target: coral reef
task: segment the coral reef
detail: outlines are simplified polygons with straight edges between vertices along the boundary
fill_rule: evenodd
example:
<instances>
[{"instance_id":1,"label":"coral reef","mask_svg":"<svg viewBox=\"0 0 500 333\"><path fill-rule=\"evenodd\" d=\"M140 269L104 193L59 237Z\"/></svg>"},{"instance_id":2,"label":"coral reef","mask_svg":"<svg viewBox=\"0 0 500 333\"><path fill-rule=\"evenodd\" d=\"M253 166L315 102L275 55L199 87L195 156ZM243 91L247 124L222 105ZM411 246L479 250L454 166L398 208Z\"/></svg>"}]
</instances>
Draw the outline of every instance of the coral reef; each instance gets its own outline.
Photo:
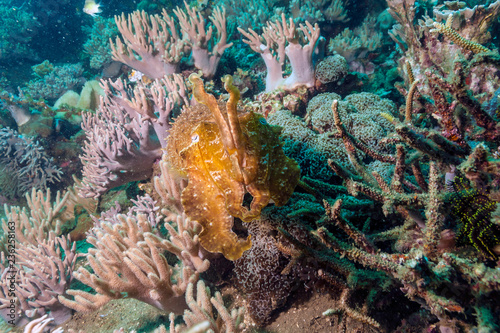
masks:
<instances>
[{"instance_id":1,"label":"coral reef","mask_svg":"<svg viewBox=\"0 0 500 333\"><path fill-rule=\"evenodd\" d=\"M285 332L497 332L500 326L500 125L500 59L495 31L499 28L500 0L484 2L393 0L382 1L228 0L181 3L156 0L108 2L92 17L66 0L51 9L42 1L9 0L1 6L0 51L0 128L0 200L4 205L0 234L0 314L13 330L67 332L176 332L240 332L258 330ZM67 20L75 18L76 30L65 30Z\"/></svg>"}]
</instances>

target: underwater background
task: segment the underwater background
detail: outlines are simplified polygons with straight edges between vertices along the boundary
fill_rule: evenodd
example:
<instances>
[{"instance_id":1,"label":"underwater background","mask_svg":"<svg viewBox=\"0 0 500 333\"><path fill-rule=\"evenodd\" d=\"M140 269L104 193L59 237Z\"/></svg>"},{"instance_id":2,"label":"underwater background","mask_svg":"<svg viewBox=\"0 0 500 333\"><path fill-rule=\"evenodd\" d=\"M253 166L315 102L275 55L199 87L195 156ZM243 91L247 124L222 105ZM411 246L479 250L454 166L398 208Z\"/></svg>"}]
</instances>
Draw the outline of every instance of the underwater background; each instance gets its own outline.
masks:
<instances>
[{"instance_id":1,"label":"underwater background","mask_svg":"<svg viewBox=\"0 0 500 333\"><path fill-rule=\"evenodd\" d=\"M159 0L126 1L0 0L0 203L0 332L191 332L500 332L500 57L499 53L500 1L330 0L201 0L188 2Z\"/></svg>"}]
</instances>

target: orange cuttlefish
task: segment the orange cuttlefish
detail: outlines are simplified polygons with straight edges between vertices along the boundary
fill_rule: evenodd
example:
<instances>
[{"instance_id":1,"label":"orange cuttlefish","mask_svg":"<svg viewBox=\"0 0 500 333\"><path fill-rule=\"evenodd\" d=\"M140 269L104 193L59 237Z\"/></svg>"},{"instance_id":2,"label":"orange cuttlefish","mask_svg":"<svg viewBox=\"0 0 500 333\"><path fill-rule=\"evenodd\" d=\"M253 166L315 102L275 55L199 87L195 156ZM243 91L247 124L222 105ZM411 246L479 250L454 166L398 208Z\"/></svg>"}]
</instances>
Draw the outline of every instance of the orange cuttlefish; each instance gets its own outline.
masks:
<instances>
[{"instance_id":1,"label":"orange cuttlefish","mask_svg":"<svg viewBox=\"0 0 500 333\"><path fill-rule=\"evenodd\" d=\"M176 120L171 130L166 150L171 164L188 178L188 185L182 192L181 199L186 215L201 224L203 229L199 236L201 245L210 252L222 253L228 260L236 260L251 247L250 235L246 239L240 238L232 231L235 216L245 222L249 222L260 217L261 211L272 200L278 206L284 205L292 194L300 178L300 170L297 162L285 156L279 137L282 128L269 125L261 115L252 112L246 113L238 113L237 106L241 93L232 83L232 76L226 75L223 79L224 85L230 96L226 104L217 101L214 96L204 90L203 82L198 74L193 74L188 78L193 85L193 95L199 104L183 112ZM248 208L243 205L244 196L248 193L252 198Z\"/></svg>"}]
</instances>

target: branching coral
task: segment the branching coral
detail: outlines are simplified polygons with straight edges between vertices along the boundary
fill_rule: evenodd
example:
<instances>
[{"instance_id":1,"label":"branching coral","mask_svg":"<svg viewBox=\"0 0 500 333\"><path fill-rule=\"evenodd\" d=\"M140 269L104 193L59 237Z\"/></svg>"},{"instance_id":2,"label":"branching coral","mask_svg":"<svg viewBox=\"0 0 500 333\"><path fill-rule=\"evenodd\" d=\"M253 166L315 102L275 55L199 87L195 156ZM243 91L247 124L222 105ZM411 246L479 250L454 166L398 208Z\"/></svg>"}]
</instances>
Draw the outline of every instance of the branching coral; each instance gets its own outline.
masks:
<instances>
[{"instance_id":1,"label":"branching coral","mask_svg":"<svg viewBox=\"0 0 500 333\"><path fill-rule=\"evenodd\" d=\"M355 244L346 244L339 240L325 228L318 229L316 233L322 241L336 251L343 254L348 258L369 267L385 272L403 284L403 290L409 298L421 303L437 316L441 317L446 316L455 317L463 311L472 311L489 313L496 306L483 302L485 295L493 295L499 291L497 284L491 284L491 280L496 270L487 268L471 259L454 253L446 247L447 235L444 228L452 201L453 195L443 189L441 182L441 172L435 160L438 155L436 149L444 149L421 146L417 147L421 153L431 158L428 183L424 179L419 167L411 167L419 186L410 183L405 175L411 164L417 162L411 154L407 155L405 146L398 146L394 172L390 185L382 180L376 172L369 173L359 160L353 161L358 166L356 175L350 175L331 160L330 164L337 174L343 178L350 193L356 196L363 194L382 204L386 215L399 214L406 219L406 223L415 224L420 231L422 240L411 245L408 253L385 253L379 250L374 251L370 241L379 241L378 235L368 236L345 227L340 211L342 203L337 202L333 209L327 210L327 215L350 236ZM470 207L467 211L469 226L476 218L483 222L468 228L478 228L469 233L477 235L492 230L484 222L488 217L484 215L488 208ZM467 270L480 267L489 273L471 278ZM344 131L335 102L332 107L337 128ZM403 239L408 227L397 226L391 230L398 234L397 238ZM357 146L354 138L345 135L344 145ZM478 327L496 327L495 323L488 324L478 319ZM480 290L473 286L488 285L488 287ZM471 298L474 302L474 308L469 307ZM420 210L424 210L425 215L420 214Z\"/></svg>"},{"instance_id":2,"label":"branching coral","mask_svg":"<svg viewBox=\"0 0 500 333\"><path fill-rule=\"evenodd\" d=\"M206 28L204 20L199 10L185 3L187 13L178 7L174 12L178 19L182 34L182 38L172 17L163 8L162 15L149 15L143 11L135 11L126 18L123 13L121 17L115 16L116 22L124 41L117 37L115 44L111 42L113 59L124 63L153 79L158 79L170 74L178 72L182 57L191 50L195 67L201 70L206 78L214 77L219 62L225 50L233 44L227 42L226 19L225 9L216 8L210 18L217 31L217 43L212 38L213 27Z\"/></svg>"},{"instance_id":3,"label":"branching coral","mask_svg":"<svg viewBox=\"0 0 500 333\"><path fill-rule=\"evenodd\" d=\"M200 12L197 11L186 4L186 13L179 9L174 10L177 16L185 39L192 50L192 57L194 61L194 66L202 72L204 77L208 79L212 78L216 72L218 64L225 50L233 45L227 42L228 38L226 28L226 9L215 8L210 18L217 31L217 43L212 38L212 26L205 31L205 24Z\"/></svg>"},{"instance_id":4,"label":"branching coral","mask_svg":"<svg viewBox=\"0 0 500 333\"><path fill-rule=\"evenodd\" d=\"M15 131L8 128L0 129L0 168L2 172L0 179L0 185L2 189L2 194L11 198L20 197L33 188L33 189L45 191L49 185L60 181L62 173L59 167L55 165L52 157L47 156L43 147L36 141L30 138L26 138L20 135Z\"/></svg>"},{"instance_id":5,"label":"branching coral","mask_svg":"<svg viewBox=\"0 0 500 333\"><path fill-rule=\"evenodd\" d=\"M51 239L61 234L62 224L68 220L72 215L69 211L72 207L68 199L70 193L66 192L63 196L59 191L53 203L52 201L50 189L45 192L33 189L31 193L26 193L26 197L28 208L22 208L18 206L4 206L6 219L2 219L2 224L3 236L0 242L0 249L6 252L7 248L7 235L9 235L9 231L15 230L15 238L18 243L30 244L36 246L42 240L47 239Z\"/></svg>"},{"instance_id":6,"label":"branching coral","mask_svg":"<svg viewBox=\"0 0 500 333\"><path fill-rule=\"evenodd\" d=\"M458 45L465 49L472 51L475 53L491 51L482 45L466 39L461 36L452 28L453 22L453 14L450 14L447 19L445 24L438 22L433 23L436 31L443 34L448 38ZM433 32L433 30L430 31Z\"/></svg>"},{"instance_id":7,"label":"branching coral","mask_svg":"<svg viewBox=\"0 0 500 333\"><path fill-rule=\"evenodd\" d=\"M71 300L65 297L58 297L61 303L78 311L90 311L98 308L112 299L127 297L135 298L163 310L179 313L186 307L183 295L189 282L195 282L199 275L189 267L170 267L157 244L145 215L134 216L117 215L119 223L112 225L106 222L101 227L94 231L96 237L90 236L86 239L96 248L89 251L88 260L94 274L82 267L74 274L76 278L95 289L98 294L92 294L78 290L68 290L68 294L74 296L76 300Z\"/></svg>"},{"instance_id":8,"label":"branching coral","mask_svg":"<svg viewBox=\"0 0 500 333\"><path fill-rule=\"evenodd\" d=\"M485 129L485 132L477 135L484 140L498 142L500 134L495 121L492 116L488 114L481 104L480 100L475 97L470 87L467 83L468 78L475 67L493 66L500 69L500 56L489 53L482 53L475 56L471 61L467 62L463 59L459 58L453 62L453 74L446 78L434 72L430 71L425 72L430 83L435 85L444 92L450 94L457 102L461 104L464 108L476 122L481 127ZM454 131L445 122L445 131Z\"/></svg>"},{"instance_id":9,"label":"branching coral","mask_svg":"<svg viewBox=\"0 0 500 333\"><path fill-rule=\"evenodd\" d=\"M53 318L48 318L47 314L37 319L35 319L29 322L25 327L23 333L38 333L43 332L48 325L53 321ZM58 330L54 330L53 332L60 333L61 331L59 328Z\"/></svg>"},{"instance_id":10,"label":"branching coral","mask_svg":"<svg viewBox=\"0 0 500 333\"><path fill-rule=\"evenodd\" d=\"M58 295L65 295L73 276L73 272L77 257L75 245L68 236L59 236L64 223L74 218L73 209L75 205L75 201L70 190L63 195L58 192L55 198L51 197L50 189L45 192L33 189L31 193L26 194L27 207L5 206L5 219L1 218L3 233L0 241L2 273L2 278L0 282L0 312L4 318L17 325L24 325L29 318L36 318L50 311L50 317L58 323L65 321L71 314L71 310L60 303L57 299ZM13 299L11 284L14 280L16 284L15 297ZM12 303L19 311L13 316L11 311Z\"/></svg>"},{"instance_id":11,"label":"branching coral","mask_svg":"<svg viewBox=\"0 0 500 333\"><path fill-rule=\"evenodd\" d=\"M179 34L172 18L164 9L161 17L158 15L149 15L143 11L136 11L126 17L123 13L121 17L116 16L115 20L124 42L117 36L115 43L111 42L112 55L113 59L124 63L153 79L161 78L170 74L176 73L181 59L184 54L184 43Z\"/></svg>"},{"instance_id":12,"label":"branching coral","mask_svg":"<svg viewBox=\"0 0 500 333\"><path fill-rule=\"evenodd\" d=\"M47 240L38 237L39 244L20 243L17 250L18 264L6 267L1 266L0 297L0 312L5 319L20 326L29 318L35 318L47 314L59 324L67 320L72 314L71 310L60 303L57 297L65 294L73 277L73 272L76 261L76 243L71 243L70 239L65 237L51 237ZM9 312L12 303L21 311L13 316ZM14 280L17 285L13 299L10 285ZM13 255L8 255L9 262L16 261L11 259Z\"/></svg>"},{"instance_id":13,"label":"branching coral","mask_svg":"<svg viewBox=\"0 0 500 333\"><path fill-rule=\"evenodd\" d=\"M323 41L320 37L320 29L318 24L313 25L307 21L304 26L302 23L297 30L295 23L290 19L288 23L283 13L280 20L273 22L268 22L267 27L263 29L263 33L260 37L254 30L250 29L247 32L240 28L237 29L241 34L247 38L244 42L250 46L253 51L260 53L267 67L266 86L266 93L278 88L288 90L292 90L300 86L310 87L314 86L314 77L313 54L317 48L321 50ZM292 73L284 80L282 68L285 63L285 56L287 57L292 68ZM306 43L301 46L301 42Z\"/></svg>"},{"instance_id":14,"label":"branching coral","mask_svg":"<svg viewBox=\"0 0 500 333\"><path fill-rule=\"evenodd\" d=\"M406 80L410 75L405 69L407 62L411 64L415 78L419 80L418 87L419 92L424 96L432 95L432 82L429 82L427 73L431 72L446 79L452 78L447 74L455 72L456 59L467 58L472 52L468 49L481 50L476 56L490 54L483 45L491 41L491 29L492 23L500 13L500 2L496 1L486 4L480 4L472 8L467 8L462 2L462 6L454 6L454 2L446 2L442 5L435 6L433 12L434 19L426 16L418 20L416 0L406 0L402 1L388 1L389 11L398 23L393 28L390 32L391 37L398 44L403 55L399 61L399 72ZM492 73L496 72L494 64L484 63L475 63L467 69L464 79L470 80L468 87L468 94L481 102L490 99L500 84L499 80ZM449 31L449 36L453 35L456 43L447 37L441 39L435 31ZM448 27L440 22L448 19ZM407 87L412 83L407 80Z\"/></svg>"},{"instance_id":15,"label":"branching coral","mask_svg":"<svg viewBox=\"0 0 500 333\"><path fill-rule=\"evenodd\" d=\"M258 325L269 319L269 315L286 300L296 283L303 283L307 289L326 282L337 293L341 289L343 296L337 309L350 317L377 328L378 323L368 315L366 305L363 310L358 310L351 306L351 294L361 290L368 291L370 295L367 303L373 302L379 292L391 286L391 281L379 273L357 267L340 253L326 246L317 235L314 228L318 226L328 227L332 222L325 216L325 210L314 196L295 192L289 204L283 207L267 206L261 219L265 220L265 227L255 230L260 242L235 263L241 267L235 268L236 275L246 294L247 312ZM354 201L341 194L349 210L358 213L371 210L360 201ZM333 188L324 195L335 196L337 192ZM373 247L368 239L366 248L373 252ZM360 233L352 226L350 231L355 230ZM339 240L343 245L344 240Z\"/></svg>"},{"instance_id":16,"label":"branching coral","mask_svg":"<svg viewBox=\"0 0 500 333\"><path fill-rule=\"evenodd\" d=\"M178 215L182 215L184 211L181 201L181 193L187 185L187 180L176 174L176 172L171 165L168 164L167 154L164 154L161 161L159 161L160 175L155 176L153 179L153 185L154 189L153 196L158 196L158 201L163 207L162 212L166 217L167 220L172 220L176 219Z\"/></svg>"},{"instance_id":17,"label":"branching coral","mask_svg":"<svg viewBox=\"0 0 500 333\"><path fill-rule=\"evenodd\" d=\"M149 240L159 248L162 248L180 258L185 267L190 267L195 271L200 273L208 270L210 263L207 259L204 259L206 252L200 245L199 235L201 231L201 226L197 223L192 221L183 214L177 216L171 223L165 223L165 228L168 230L169 240L162 239L159 237L152 235L150 236ZM176 226L177 230L173 227Z\"/></svg>"}]
</instances>

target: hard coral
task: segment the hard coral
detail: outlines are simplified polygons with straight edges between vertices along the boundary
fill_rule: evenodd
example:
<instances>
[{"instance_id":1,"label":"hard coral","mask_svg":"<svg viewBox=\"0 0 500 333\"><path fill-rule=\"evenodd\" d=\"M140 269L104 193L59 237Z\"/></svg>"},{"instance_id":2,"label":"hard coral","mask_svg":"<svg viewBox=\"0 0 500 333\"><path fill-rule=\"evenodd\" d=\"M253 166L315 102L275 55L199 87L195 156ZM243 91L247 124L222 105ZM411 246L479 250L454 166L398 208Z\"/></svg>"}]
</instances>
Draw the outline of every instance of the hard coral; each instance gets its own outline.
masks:
<instances>
[{"instance_id":1,"label":"hard coral","mask_svg":"<svg viewBox=\"0 0 500 333\"><path fill-rule=\"evenodd\" d=\"M182 113L177 119L173 126L167 147L168 154L175 167L185 172L189 180L188 186L182 191L182 203L187 216L201 224L203 229L200 235L200 244L210 252L220 252L228 259L235 260L251 247L250 236L245 240L239 239L232 229L234 216L248 223L259 217L261 210L272 199L277 206L284 205L288 200L300 178L300 170L297 163L284 155L279 137L280 129L269 125L262 116L252 113L238 114L237 107L239 92L232 84L232 78L228 76L224 77L225 87L230 95L227 105L218 104L214 96L206 93L199 75L192 74L189 79L193 84L193 94L199 103L203 104ZM248 192L253 198L248 209L243 205L244 197Z\"/></svg>"}]
</instances>

